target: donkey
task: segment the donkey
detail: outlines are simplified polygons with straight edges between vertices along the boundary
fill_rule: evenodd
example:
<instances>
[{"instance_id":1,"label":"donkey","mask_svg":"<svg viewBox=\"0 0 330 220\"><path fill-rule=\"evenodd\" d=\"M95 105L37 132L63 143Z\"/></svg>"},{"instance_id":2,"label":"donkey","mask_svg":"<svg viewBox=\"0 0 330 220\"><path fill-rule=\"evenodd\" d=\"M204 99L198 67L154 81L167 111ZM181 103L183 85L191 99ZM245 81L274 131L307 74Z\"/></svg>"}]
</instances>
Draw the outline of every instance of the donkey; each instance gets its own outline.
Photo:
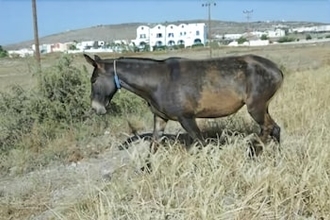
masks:
<instances>
[{"instance_id":1,"label":"donkey","mask_svg":"<svg viewBox=\"0 0 330 220\"><path fill-rule=\"evenodd\" d=\"M245 55L203 59L187 59L178 57L161 60L146 58L123 57L116 59L102 59L96 55L92 58L84 53L85 60L94 67L91 79L91 99L92 107L98 115L107 113L106 107L119 89L124 88L147 101L154 115L153 142L150 146L152 152L157 152L157 143L169 119L178 121L187 132L192 139L198 140L204 146L205 141L196 122L196 118L215 118L227 116L236 112L245 105L252 118L257 122L261 129L259 138L265 144L270 136L280 144L280 128L270 116L268 108L271 99L281 86L283 82L283 73L276 64L268 59L251 54Z\"/></svg>"}]
</instances>

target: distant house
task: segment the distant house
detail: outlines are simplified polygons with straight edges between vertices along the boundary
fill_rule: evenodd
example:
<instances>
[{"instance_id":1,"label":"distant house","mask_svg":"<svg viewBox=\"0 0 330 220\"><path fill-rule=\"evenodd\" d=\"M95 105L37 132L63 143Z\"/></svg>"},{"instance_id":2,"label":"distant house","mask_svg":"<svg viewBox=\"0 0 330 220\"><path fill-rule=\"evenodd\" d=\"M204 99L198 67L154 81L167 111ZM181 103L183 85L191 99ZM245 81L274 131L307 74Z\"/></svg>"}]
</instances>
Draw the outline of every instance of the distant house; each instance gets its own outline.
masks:
<instances>
[{"instance_id":1,"label":"distant house","mask_svg":"<svg viewBox=\"0 0 330 220\"><path fill-rule=\"evenodd\" d=\"M224 34L222 37L227 40L235 40L239 39L242 35L243 34Z\"/></svg>"},{"instance_id":2,"label":"distant house","mask_svg":"<svg viewBox=\"0 0 330 220\"><path fill-rule=\"evenodd\" d=\"M65 43L56 43L51 45L51 52L64 52L69 50L70 45L75 44L72 42L67 42Z\"/></svg>"},{"instance_id":3,"label":"distant house","mask_svg":"<svg viewBox=\"0 0 330 220\"><path fill-rule=\"evenodd\" d=\"M280 29L278 28L274 30L271 30L265 31L265 34L270 38L274 38L286 36L284 35L286 34L284 29Z\"/></svg>"},{"instance_id":4,"label":"distant house","mask_svg":"<svg viewBox=\"0 0 330 220\"><path fill-rule=\"evenodd\" d=\"M191 46L195 44L205 44L206 40L206 36L205 25L204 23L195 23L185 24L183 23L178 25L170 24L166 26L159 24L151 28L150 26L142 25L137 28L137 34L136 39L133 40L136 46L140 47L147 44L151 46L150 49L153 46L165 46L184 45L184 47Z\"/></svg>"},{"instance_id":5,"label":"distant house","mask_svg":"<svg viewBox=\"0 0 330 220\"><path fill-rule=\"evenodd\" d=\"M32 49L28 48L22 48L24 49L14 50L9 50L8 53L9 57L13 58L14 57L24 57L31 56L35 53L34 52Z\"/></svg>"},{"instance_id":6,"label":"distant house","mask_svg":"<svg viewBox=\"0 0 330 220\"><path fill-rule=\"evenodd\" d=\"M40 45L39 46L39 50L41 54L51 53L52 51L52 44L42 44ZM32 47L31 47L34 52L36 50L35 45L36 44L32 44Z\"/></svg>"},{"instance_id":7,"label":"distant house","mask_svg":"<svg viewBox=\"0 0 330 220\"><path fill-rule=\"evenodd\" d=\"M103 47L105 46L105 42L103 41L83 41L76 44L77 51L78 50L83 51L87 49L89 49L96 46L99 48L99 47ZM97 49L96 47L95 49Z\"/></svg>"},{"instance_id":8,"label":"distant house","mask_svg":"<svg viewBox=\"0 0 330 220\"><path fill-rule=\"evenodd\" d=\"M330 32L330 25L320 25L318 26L304 27L294 28L290 31L293 32L301 33L310 32Z\"/></svg>"}]
</instances>

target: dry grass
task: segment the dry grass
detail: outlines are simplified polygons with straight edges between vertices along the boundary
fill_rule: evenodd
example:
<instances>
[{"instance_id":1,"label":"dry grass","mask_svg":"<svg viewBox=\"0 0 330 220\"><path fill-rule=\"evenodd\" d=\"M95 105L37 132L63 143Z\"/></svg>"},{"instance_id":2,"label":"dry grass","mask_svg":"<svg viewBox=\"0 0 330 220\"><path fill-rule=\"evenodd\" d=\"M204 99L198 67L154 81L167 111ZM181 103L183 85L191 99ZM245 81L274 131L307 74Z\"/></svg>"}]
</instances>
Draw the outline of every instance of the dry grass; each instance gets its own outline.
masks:
<instances>
[{"instance_id":1,"label":"dry grass","mask_svg":"<svg viewBox=\"0 0 330 220\"><path fill-rule=\"evenodd\" d=\"M0 217L6 219L227 219L327 219L330 215L330 182L329 177L330 137L327 130L330 126L330 108L328 103L330 99L330 79L329 50L325 47L307 47L303 48L278 49L273 52L261 50L254 52L272 57L287 68L284 85L270 104L270 113L282 128L281 152L272 143L265 147L264 154L253 160L247 156L247 143L249 139L245 134L256 128L244 109L231 117L211 123L216 129L225 127L230 131L239 131L237 135L230 135L231 132L220 134L219 142L213 142L201 151L184 152L179 142L169 143L156 154L152 156L154 171L150 174L137 172L144 162L148 141L140 140L132 143L131 149L120 151L116 148L125 137L119 135L129 132L129 126L122 121L112 121L108 129L111 133L97 138L80 148L98 153L71 165L56 165L39 169L23 176L13 175L0 180ZM127 118L142 127L151 128L150 115L146 117L135 115ZM57 146L75 146L75 141L68 134L53 144ZM180 128L177 123L171 122L165 132L172 133ZM26 162L21 152L17 152L15 160ZM248 50L244 48L237 53L244 53ZM25 152L26 158L30 158L29 152ZM303 61L303 70L298 66ZM313 66L313 61L321 64ZM208 54L206 50L198 53ZM313 58L308 61L308 55ZM197 56L197 53L189 56Z\"/></svg>"},{"instance_id":2,"label":"dry grass","mask_svg":"<svg viewBox=\"0 0 330 220\"><path fill-rule=\"evenodd\" d=\"M330 125L330 118L328 100L330 100L330 84L329 67L320 69L316 72L310 71L292 73L286 77L286 82L281 91L272 104L271 111L283 128L283 141L281 145L281 152L274 150L274 145L268 145L263 155L255 160L249 159L246 155L246 137L227 137L227 142L220 151L218 145L210 145L197 154L190 154L179 150L181 146L173 145L167 150L163 149L153 157L154 170L152 174L133 173L138 161L142 162L138 153L132 155L131 161L127 167L118 170L112 174L111 181L97 186L86 199L73 206L69 212L64 215L72 219L326 219L330 213L329 161L330 151L329 146L330 140L327 130ZM244 120L245 113L241 112L238 117ZM243 126L243 122L237 122L236 126Z\"/></svg>"}]
</instances>

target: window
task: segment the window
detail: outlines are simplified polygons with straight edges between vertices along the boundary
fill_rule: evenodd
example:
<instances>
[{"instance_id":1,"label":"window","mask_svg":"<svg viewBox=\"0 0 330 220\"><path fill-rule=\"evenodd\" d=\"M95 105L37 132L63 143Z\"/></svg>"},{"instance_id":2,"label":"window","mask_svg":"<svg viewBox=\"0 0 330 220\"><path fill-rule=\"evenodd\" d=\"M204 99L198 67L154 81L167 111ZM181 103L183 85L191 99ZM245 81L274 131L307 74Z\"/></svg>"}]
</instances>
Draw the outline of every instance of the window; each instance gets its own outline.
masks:
<instances>
[{"instance_id":1,"label":"window","mask_svg":"<svg viewBox=\"0 0 330 220\"><path fill-rule=\"evenodd\" d=\"M174 37L174 33L168 33L168 37Z\"/></svg>"},{"instance_id":2,"label":"window","mask_svg":"<svg viewBox=\"0 0 330 220\"><path fill-rule=\"evenodd\" d=\"M156 37L158 38L162 38L162 33L157 33Z\"/></svg>"},{"instance_id":3,"label":"window","mask_svg":"<svg viewBox=\"0 0 330 220\"><path fill-rule=\"evenodd\" d=\"M196 36L199 36L200 35L200 31L197 30L196 32Z\"/></svg>"},{"instance_id":4,"label":"window","mask_svg":"<svg viewBox=\"0 0 330 220\"><path fill-rule=\"evenodd\" d=\"M145 39L146 38L146 34L140 34L140 39Z\"/></svg>"}]
</instances>

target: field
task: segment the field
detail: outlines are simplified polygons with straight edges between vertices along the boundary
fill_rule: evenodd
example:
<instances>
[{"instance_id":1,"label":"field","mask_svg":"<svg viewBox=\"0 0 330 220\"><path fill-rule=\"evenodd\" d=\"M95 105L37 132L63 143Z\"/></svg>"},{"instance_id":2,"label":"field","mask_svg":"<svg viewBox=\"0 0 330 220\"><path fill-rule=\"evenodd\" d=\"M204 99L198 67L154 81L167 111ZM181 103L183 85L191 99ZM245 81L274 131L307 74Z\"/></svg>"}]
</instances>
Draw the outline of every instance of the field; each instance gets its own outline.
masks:
<instances>
[{"instance_id":1,"label":"field","mask_svg":"<svg viewBox=\"0 0 330 220\"><path fill-rule=\"evenodd\" d=\"M87 97L89 93L88 77L91 70L81 55L63 58L61 54L53 54L42 58L42 73L37 73L33 59L0 59L1 118L0 123L0 219L226 219L328 219L330 215L330 138L329 134L330 122L330 43L313 44L275 45L267 47L247 48L220 48L212 51L213 56L225 56L251 53L261 55L273 60L283 69L285 76L284 83L270 104L270 113L282 129L282 139L280 150L273 142L265 146L264 151L259 157L252 159L247 154L250 133L258 133L258 128L244 108L230 117L213 120L199 120L200 128L211 137L212 142L202 150L185 151L181 141L185 131L175 122L170 122L165 132L170 138L164 138L163 147L152 158L154 170L149 174L140 172L150 143L142 138L130 141L128 149L119 149L132 135L133 130L145 135L152 131L152 115L143 101L124 91L116 95L114 112L103 117L94 115L82 120L83 111L77 111L89 105ZM66 111L57 105L57 98L50 102L39 94L58 94L56 88L66 84L55 73L62 72L74 82L79 81L79 91L71 91L74 95L66 95L72 109ZM188 50L160 52L156 54L138 54L144 56L158 58L181 56L193 58L210 56L207 49ZM111 54L100 54L101 57L115 57ZM12 84L20 85L11 89ZM54 89L49 91L44 88Z\"/></svg>"}]
</instances>

